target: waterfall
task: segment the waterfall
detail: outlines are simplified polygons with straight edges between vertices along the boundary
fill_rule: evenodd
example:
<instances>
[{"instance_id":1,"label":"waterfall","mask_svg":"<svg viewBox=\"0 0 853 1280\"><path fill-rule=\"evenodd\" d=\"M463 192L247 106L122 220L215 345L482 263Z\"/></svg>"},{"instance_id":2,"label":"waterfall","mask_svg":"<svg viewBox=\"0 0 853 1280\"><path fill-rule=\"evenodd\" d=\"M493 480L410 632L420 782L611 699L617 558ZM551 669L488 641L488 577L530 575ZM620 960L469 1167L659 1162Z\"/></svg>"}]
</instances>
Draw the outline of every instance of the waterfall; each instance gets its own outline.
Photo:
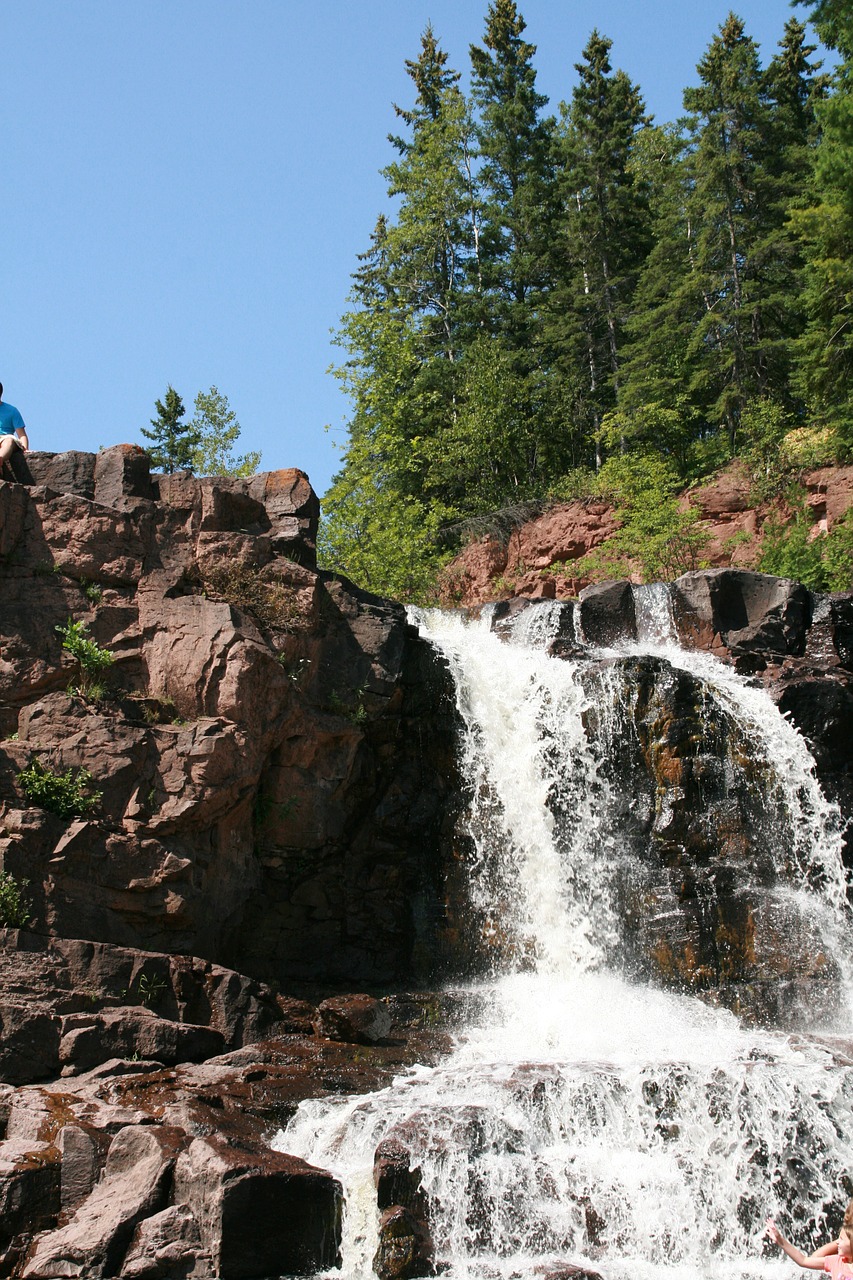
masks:
<instances>
[{"instance_id":1,"label":"waterfall","mask_svg":"<svg viewBox=\"0 0 853 1280\"><path fill-rule=\"evenodd\" d=\"M471 1020L450 1057L434 1068L418 1067L375 1095L305 1102L273 1144L339 1175L346 1195L342 1274L348 1280L368 1280L377 1243L377 1212L372 1176L374 1151L389 1134L408 1152L426 1195L438 1269L451 1280L500 1280L546 1273L568 1262L588 1266L609 1280L677 1280L791 1275L792 1262L762 1248L762 1227L768 1212L809 1248L838 1227L853 1151L853 1069L839 1064L837 1036L851 1034L849 931L839 813L821 794L807 746L763 691L707 655L683 652L674 641L665 590L644 588L636 597L639 641L567 660L547 656L565 605L530 606L508 624L510 644L496 636L488 610L479 622L435 612L417 614L418 626L451 664L464 731L460 755L470 797L470 921L480 934L485 968ZM638 958L648 920L625 924L625 901L650 902L673 871L664 858L652 875L645 840L668 852L679 785L651 787L647 797L625 796L617 780L635 748L629 713L653 718L654 682L685 689L728 752L724 760L662 758L661 777L678 767L693 787L717 788L710 826L724 824L728 806L738 805L756 831L747 864L767 903L767 935L782 931L792 954L814 954L838 987L839 999L819 1009L808 997L799 1009L801 1036L747 1026L728 1010L652 979ZM642 741L646 757L661 748Z\"/></svg>"}]
</instances>

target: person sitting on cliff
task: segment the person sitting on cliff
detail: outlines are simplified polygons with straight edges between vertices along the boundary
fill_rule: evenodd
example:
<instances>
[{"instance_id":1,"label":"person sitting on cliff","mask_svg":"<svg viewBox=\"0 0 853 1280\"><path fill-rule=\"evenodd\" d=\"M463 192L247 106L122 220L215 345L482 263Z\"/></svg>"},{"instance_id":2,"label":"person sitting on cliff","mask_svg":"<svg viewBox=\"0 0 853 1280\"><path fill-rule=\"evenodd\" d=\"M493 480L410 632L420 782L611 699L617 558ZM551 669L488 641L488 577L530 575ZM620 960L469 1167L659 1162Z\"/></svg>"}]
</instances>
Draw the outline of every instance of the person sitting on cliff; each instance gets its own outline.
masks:
<instances>
[{"instance_id":1,"label":"person sitting on cliff","mask_svg":"<svg viewBox=\"0 0 853 1280\"><path fill-rule=\"evenodd\" d=\"M29 449L29 443L25 425L22 416L16 407L2 401L3 387L0 382L0 470L2 470L16 448L20 448L25 451Z\"/></svg>"},{"instance_id":2,"label":"person sitting on cliff","mask_svg":"<svg viewBox=\"0 0 853 1280\"><path fill-rule=\"evenodd\" d=\"M772 1219L767 1219L766 1234L800 1267L828 1272L833 1280L853 1280L853 1200L847 1205L841 1230L837 1239L829 1242L807 1256L784 1237Z\"/></svg>"}]
</instances>

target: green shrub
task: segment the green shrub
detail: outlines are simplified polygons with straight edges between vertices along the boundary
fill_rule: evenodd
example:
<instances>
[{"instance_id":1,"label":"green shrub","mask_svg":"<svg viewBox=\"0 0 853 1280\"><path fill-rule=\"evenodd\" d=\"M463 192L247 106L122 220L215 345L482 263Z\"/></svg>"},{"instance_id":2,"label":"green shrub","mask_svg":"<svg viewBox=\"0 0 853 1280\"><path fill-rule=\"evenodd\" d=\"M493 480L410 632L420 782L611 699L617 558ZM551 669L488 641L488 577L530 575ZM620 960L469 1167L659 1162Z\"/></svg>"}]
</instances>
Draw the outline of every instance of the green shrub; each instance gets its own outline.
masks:
<instances>
[{"instance_id":1,"label":"green shrub","mask_svg":"<svg viewBox=\"0 0 853 1280\"><path fill-rule=\"evenodd\" d=\"M850 590L853 585L853 510L848 510L842 520L837 523L829 534L814 536L814 527L803 510L797 513L792 523L785 525L778 521L767 523L764 547L759 566L762 571L798 581L814 591L837 591Z\"/></svg>"},{"instance_id":2,"label":"green shrub","mask_svg":"<svg viewBox=\"0 0 853 1280\"><path fill-rule=\"evenodd\" d=\"M81 768L75 771L70 768L63 773L56 773L46 768L36 756L28 766L17 775L17 780L31 804L54 813L65 819L75 816L86 816L96 809L102 798L102 792L90 789L93 779L89 771Z\"/></svg>"},{"instance_id":3,"label":"green shrub","mask_svg":"<svg viewBox=\"0 0 853 1280\"><path fill-rule=\"evenodd\" d=\"M634 563L641 566L645 581L669 581L688 571L702 567L700 556L709 539L694 508L680 506L677 496L680 483L676 469L664 460L647 455L625 455L612 458L600 470L597 485L599 494L615 504L615 514L623 526L601 545L574 564L575 572L594 579L626 577Z\"/></svg>"},{"instance_id":4,"label":"green shrub","mask_svg":"<svg viewBox=\"0 0 853 1280\"><path fill-rule=\"evenodd\" d=\"M31 918L30 911L30 902L25 891L30 881L23 879L18 881L10 872L0 870L0 927L9 928L23 928Z\"/></svg>"},{"instance_id":5,"label":"green shrub","mask_svg":"<svg viewBox=\"0 0 853 1280\"><path fill-rule=\"evenodd\" d=\"M85 696L92 694L98 689L98 697L103 695L103 685L99 678L102 674L114 661L113 655L106 649L101 647L86 635L87 625L84 621L76 622L70 617L64 625L55 628L62 638L62 648L78 661L80 668L79 692Z\"/></svg>"}]
</instances>

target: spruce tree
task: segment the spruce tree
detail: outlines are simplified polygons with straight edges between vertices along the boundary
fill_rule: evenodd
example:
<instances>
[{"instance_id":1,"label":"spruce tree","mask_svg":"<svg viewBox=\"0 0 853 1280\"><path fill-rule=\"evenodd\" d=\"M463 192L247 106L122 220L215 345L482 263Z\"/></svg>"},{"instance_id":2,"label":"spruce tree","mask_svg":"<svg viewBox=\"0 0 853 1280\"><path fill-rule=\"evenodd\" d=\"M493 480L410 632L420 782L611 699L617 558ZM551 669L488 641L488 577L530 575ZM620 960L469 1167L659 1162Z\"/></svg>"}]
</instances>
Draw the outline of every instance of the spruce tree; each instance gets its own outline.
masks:
<instances>
[{"instance_id":1,"label":"spruce tree","mask_svg":"<svg viewBox=\"0 0 853 1280\"><path fill-rule=\"evenodd\" d=\"M835 428L841 448L848 457L853 450L853 249L853 13L847 0L820 0L810 15L822 39L842 55L826 98L815 108L821 137L816 152L812 202L792 215L803 242L806 261L804 300L809 322L797 346L797 384L817 419Z\"/></svg>"},{"instance_id":2,"label":"spruce tree","mask_svg":"<svg viewBox=\"0 0 853 1280\"><path fill-rule=\"evenodd\" d=\"M157 400L155 404L157 417L151 420L152 431L141 427L141 434L153 443L154 447L147 449L154 468L170 473L178 469L192 468L194 453L199 443L198 434L191 424L182 422L186 412L182 399L170 383L163 401Z\"/></svg>"},{"instance_id":3,"label":"spruce tree","mask_svg":"<svg viewBox=\"0 0 853 1280\"><path fill-rule=\"evenodd\" d=\"M583 52L584 61L575 65L580 77L570 103L561 105L561 125L558 142L561 220L553 241L552 259L557 283L551 297L549 330L552 349L563 368L583 369L586 388L587 427L593 440L599 441L598 429L605 413L616 405L621 385L625 331L638 275L652 244L648 186L643 173L631 164L637 133L648 121L640 91L622 71L613 72L609 57L612 42L594 30Z\"/></svg>"},{"instance_id":4,"label":"spruce tree","mask_svg":"<svg viewBox=\"0 0 853 1280\"><path fill-rule=\"evenodd\" d=\"M690 211L696 234L690 253L694 282L702 307L688 351L692 366L692 387L712 419L724 427L733 453L741 411L749 396L767 391L769 371L766 356L767 318L764 305L767 293L755 252L767 229L773 192L767 166L770 122L757 46L737 16L731 13L699 63L700 85L684 92L685 107L691 112Z\"/></svg>"},{"instance_id":5,"label":"spruce tree","mask_svg":"<svg viewBox=\"0 0 853 1280\"><path fill-rule=\"evenodd\" d=\"M367 536L364 530L408 529L422 565L430 559L424 548L425 530L434 530L456 492L455 480L448 485L432 474L433 459L441 454L441 443L457 415L461 356L475 324L471 308L471 263L476 260L477 204L471 165L471 124L466 103L458 87L459 74L450 68L430 26L423 34L420 57L405 64L416 90L413 106L394 110L407 128L406 136L390 138L399 154L384 170L390 196L400 201L396 218L379 218L369 251L362 256L351 295L352 309L343 317L337 340L347 356L336 372L354 402L345 462L325 500L325 544L328 556L344 567L357 553L363 579L366 574L377 589L392 589L382 575L390 564L388 538ZM420 581L418 566L408 563L399 571L409 583Z\"/></svg>"},{"instance_id":6,"label":"spruce tree","mask_svg":"<svg viewBox=\"0 0 853 1280\"><path fill-rule=\"evenodd\" d=\"M488 10L482 47L471 45L472 99L478 113L477 136L482 204L480 267L485 292L487 324L522 356L521 365L529 363L530 346L536 342L540 303L549 283L547 246L554 195L551 144L554 121L541 115L548 99L536 90L535 47L522 38L527 25L513 0L492 0Z\"/></svg>"}]
</instances>

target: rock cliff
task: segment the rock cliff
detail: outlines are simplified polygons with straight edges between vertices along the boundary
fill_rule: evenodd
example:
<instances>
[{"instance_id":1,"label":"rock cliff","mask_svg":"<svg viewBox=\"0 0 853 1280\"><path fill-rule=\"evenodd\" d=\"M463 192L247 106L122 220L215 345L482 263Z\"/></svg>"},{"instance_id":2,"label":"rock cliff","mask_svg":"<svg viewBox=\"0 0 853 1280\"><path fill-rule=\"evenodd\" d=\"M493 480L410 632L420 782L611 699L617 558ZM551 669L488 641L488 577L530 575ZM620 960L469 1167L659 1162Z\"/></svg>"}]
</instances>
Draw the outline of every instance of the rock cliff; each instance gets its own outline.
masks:
<instances>
[{"instance_id":1,"label":"rock cliff","mask_svg":"<svg viewBox=\"0 0 853 1280\"><path fill-rule=\"evenodd\" d=\"M314 568L318 503L304 474L293 470L263 474L246 481L171 475L150 479L146 454L129 445L98 454L27 455L29 484L0 484L0 805L0 851L6 871L29 880L35 924L52 933L156 951L189 953L282 983L396 984L426 973L440 871L422 852L435 847L452 769L452 712L442 701L443 674L399 607ZM87 770L100 803L71 818L29 805L20 777L34 761L55 776ZM60 632L70 622L112 658L96 692Z\"/></svg>"}]
</instances>

